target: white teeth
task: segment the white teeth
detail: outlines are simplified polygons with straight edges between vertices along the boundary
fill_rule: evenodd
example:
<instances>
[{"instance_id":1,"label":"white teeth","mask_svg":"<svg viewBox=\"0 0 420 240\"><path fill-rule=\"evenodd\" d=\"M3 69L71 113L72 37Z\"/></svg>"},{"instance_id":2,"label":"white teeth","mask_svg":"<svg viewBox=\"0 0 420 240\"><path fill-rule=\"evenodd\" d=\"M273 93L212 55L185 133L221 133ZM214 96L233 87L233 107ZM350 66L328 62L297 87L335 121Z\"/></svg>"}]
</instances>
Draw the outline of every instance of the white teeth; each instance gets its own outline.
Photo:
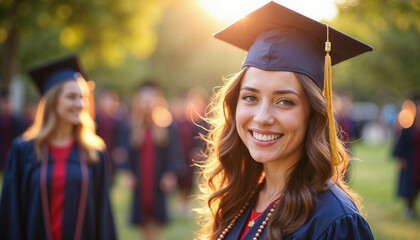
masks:
<instances>
[{"instance_id":1,"label":"white teeth","mask_svg":"<svg viewBox=\"0 0 420 240\"><path fill-rule=\"evenodd\" d=\"M279 135L265 135L254 132L253 133L253 137L258 140L261 141L270 141L275 140L279 138L280 138L281 135L277 134Z\"/></svg>"}]
</instances>

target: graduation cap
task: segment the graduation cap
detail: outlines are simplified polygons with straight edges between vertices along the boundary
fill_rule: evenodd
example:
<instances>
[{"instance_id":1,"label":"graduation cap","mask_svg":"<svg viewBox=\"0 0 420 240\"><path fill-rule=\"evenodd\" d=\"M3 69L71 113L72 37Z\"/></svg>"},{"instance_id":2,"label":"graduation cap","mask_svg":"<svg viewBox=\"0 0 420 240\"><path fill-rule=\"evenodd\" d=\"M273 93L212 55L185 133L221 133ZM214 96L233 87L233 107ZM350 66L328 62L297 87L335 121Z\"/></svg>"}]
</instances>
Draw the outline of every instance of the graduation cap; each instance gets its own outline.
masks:
<instances>
[{"instance_id":1,"label":"graduation cap","mask_svg":"<svg viewBox=\"0 0 420 240\"><path fill-rule=\"evenodd\" d=\"M28 73L36 85L41 94L44 95L51 87L60 82L72 79L76 80L81 77L87 80L87 75L80 63L79 59L77 55L71 55L37 66L29 69Z\"/></svg>"},{"instance_id":2,"label":"graduation cap","mask_svg":"<svg viewBox=\"0 0 420 240\"><path fill-rule=\"evenodd\" d=\"M244 17L218 33L214 34L215 38L225 41L248 52L242 67L249 66L271 71L288 71L301 73L306 75L312 79L324 93L327 103L329 123L329 136L332 153L332 161L338 166L341 162L337 149L335 123L332 106L331 73L331 66L366 52L374 50L373 48L324 24L300 14L274 2L270 2Z\"/></svg>"}]
</instances>

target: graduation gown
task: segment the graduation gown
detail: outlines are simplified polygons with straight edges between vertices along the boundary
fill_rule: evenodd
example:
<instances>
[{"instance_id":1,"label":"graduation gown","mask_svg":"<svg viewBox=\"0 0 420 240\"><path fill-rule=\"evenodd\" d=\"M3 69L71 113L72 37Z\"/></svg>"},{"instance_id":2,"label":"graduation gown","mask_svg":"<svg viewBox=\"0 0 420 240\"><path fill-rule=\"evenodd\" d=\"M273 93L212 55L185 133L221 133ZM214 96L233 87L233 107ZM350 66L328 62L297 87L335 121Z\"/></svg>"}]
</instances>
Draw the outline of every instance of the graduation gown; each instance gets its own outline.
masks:
<instances>
[{"instance_id":1,"label":"graduation gown","mask_svg":"<svg viewBox=\"0 0 420 240\"><path fill-rule=\"evenodd\" d=\"M175 124L173 123L168 127L169 139L168 144L161 146L154 144L154 167L152 175L153 177L153 192L151 192L153 201L153 219L160 224L168 223L169 219L166 198L166 193L162 191L159 185L162 175L166 172L172 172L181 177L185 173L186 167L184 161L184 155L182 148L178 130ZM129 152L128 166L128 170L133 173L138 181L133 192L132 207L130 221L133 225L142 225L146 219L143 207L143 192L141 181L143 176L140 176L141 168L141 153L139 149L130 147L129 139L130 133L130 128L126 127L124 131L121 131L120 142Z\"/></svg>"},{"instance_id":2,"label":"graduation gown","mask_svg":"<svg viewBox=\"0 0 420 240\"><path fill-rule=\"evenodd\" d=\"M351 200L339 187L334 184L331 188L319 194L316 207L306 223L301 227L290 235L283 239L288 240L300 240L304 239L335 240L346 239L359 240L374 239L368 224L358 211L355 205ZM258 194L256 194L249 206L236 222L225 238L227 240L238 240L243 228L247 224L247 219L256 200ZM249 240L253 238L257 232L260 226L265 219L272 207L269 207L258 219L243 239ZM266 227L258 239L265 239L267 232ZM333 184L330 180L328 184Z\"/></svg>"},{"instance_id":3,"label":"graduation gown","mask_svg":"<svg viewBox=\"0 0 420 240\"><path fill-rule=\"evenodd\" d=\"M17 138L13 143L7 159L0 205L0 239L11 239L15 240L26 239L46 239L42 206L40 181L41 163L37 160L33 141L27 141ZM88 164L88 187L81 239L116 239L116 235L109 195L109 186L107 178L104 153L100 153L100 160L95 164ZM82 179L78 147L74 144L66 162L66 182L63 212L63 239L73 239L74 235L81 190ZM49 153L47 169L47 185L49 202L51 205L51 181L54 161Z\"/></svg>"},{"instance_id":4,"label":"graduation gown","mask_svg":"<svg viewBox=\"0 0 420 240\"><path fill-rule=\"evenodd\" d=\"M6 162L7 152L8 152L14 138L18 137L21 133L22 134L26 127L27 127L22 120L23 116L19 116L14 114L4 115L0 114L0 168L1 172L4 168L5 162Z\"/></svg>"},{"instance_id":5,"label":"graduation gown","mask_svg":"<svg viewBox=\"0 0 420 240\"><path fill-rule=\"evenodd\" d=\"M415 184L415 179L420 179L420 163L416 161L416 149L420 149L420 147L415 139L414 126L409 127L411 128L404 129L401 131L401 135L398 139L393 152L393 156L407 160L405 168L400 170L399 174L397 194L398 196L406 198L411 198L415 197L418 188Z\"/></svg>"}]
</instances>

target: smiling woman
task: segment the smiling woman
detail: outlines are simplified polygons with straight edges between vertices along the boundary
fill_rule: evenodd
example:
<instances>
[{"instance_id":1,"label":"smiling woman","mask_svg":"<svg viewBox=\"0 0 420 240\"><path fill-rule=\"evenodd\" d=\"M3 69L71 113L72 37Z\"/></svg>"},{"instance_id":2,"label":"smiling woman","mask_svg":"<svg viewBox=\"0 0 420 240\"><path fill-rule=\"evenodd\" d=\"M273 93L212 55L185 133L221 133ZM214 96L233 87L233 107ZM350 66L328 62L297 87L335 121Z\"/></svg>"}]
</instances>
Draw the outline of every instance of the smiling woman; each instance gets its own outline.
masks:
<instances>
[{"instance_id":1,"label":"smiling woman","mask_svg":"<svg viewBox=\"0 0 420 240\"><path fill-rule=\"evenodd\" d=\"M359 213L357 195L350 190L343 177L349 162L349 156L337 134L331 104L331 94L322 94L331 92L331 66L373 49L372 48L336 30L271 1L213 36L248 52L240 72L227 80L214 97L209 109L209 132L207 136L207 158L202 167L203 183L201 187L205 201L202 210L203 222L208 223L203 228L199 239L223 240L244 239L290 240L305 239L373 239L368 223ZM333 50L322 46L333 44Z\"/></svg>"},{"instance_id":2,"label":"smiling woman","mask_svg":"<svg viewBox=\"0 0 420 240\"><path fill-rule=\"evenodd\" d=\"M34 122L22 136L15 139L9 151L6 166L0 204L0 239L62 239L66 238L83 239L116 239L116 235L109 196L109 191L107 157L103 140L95 132L95 124L87 109L88 88L86 82L87 77L76 54L34 67L29 70L29 74L41 94L41 99L38 105Z\"/></svg>"},{"instance_id":3,"label":"smiling woman","mask_svg":"<svg viewBox=\"0 0 420 240\"><path fill-rule=\"evenodd\" d=\"M197 0L207 11L217 19L224 22L229 22L237 20L258 7L270 1L268 0ZM278 2L291 9L302 13L307 16L316 20L320 20L322 19L326 20L334 18L338 12L335 4L339 0L277 0L274 2Z\"/></svg>"}]
</instances>

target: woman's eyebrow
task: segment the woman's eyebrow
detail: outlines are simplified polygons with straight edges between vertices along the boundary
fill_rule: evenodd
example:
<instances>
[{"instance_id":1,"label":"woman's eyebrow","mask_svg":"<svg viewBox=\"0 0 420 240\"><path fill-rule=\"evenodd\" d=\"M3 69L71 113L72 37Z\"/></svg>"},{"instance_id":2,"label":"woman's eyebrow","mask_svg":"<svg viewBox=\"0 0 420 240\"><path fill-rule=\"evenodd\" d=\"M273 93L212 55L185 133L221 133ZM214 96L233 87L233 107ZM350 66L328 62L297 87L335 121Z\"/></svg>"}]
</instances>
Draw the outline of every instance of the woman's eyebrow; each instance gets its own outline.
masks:
<instances>
[{"instance_id":1,"label":"woman's eyebrow","mask_svg":"<svg viewBox=\"0 0 420 240\"><path fill-rule=\"evenodd\" d=\"M273 94L277 95L292 94L296 95L296 96L300 97L300 96L296 91L292 90L276 90L272 92L274 93Z\"/></svg>"},{"instance_id":2,"label":"woman's eyebrow","mask_svg":"<svg viewBox=\"0 0 420 240\"><path fill-rule=\"evenodd\" d=\"M248 90L249 91L258 93L259 91L260 90L251 87L245 86L240 89L241 91L244 90Z\"/></svg>"},{"instance_id":3,"label":"woman's eyebrow","mask_svg":"<svg viewBox=\"0 0 420 240\"><path fill-rule=\"evenodd\" d=\"M296 91L292 90L275 90L274 92L273 90L273 94L277 95L292 94L296 95L296 96L300 97L300 96ZM245 90L257 93L260 91L258 89L246 86L245 86L240 89L241 91L244 90Z\"/></svg>"}]
</instances>

